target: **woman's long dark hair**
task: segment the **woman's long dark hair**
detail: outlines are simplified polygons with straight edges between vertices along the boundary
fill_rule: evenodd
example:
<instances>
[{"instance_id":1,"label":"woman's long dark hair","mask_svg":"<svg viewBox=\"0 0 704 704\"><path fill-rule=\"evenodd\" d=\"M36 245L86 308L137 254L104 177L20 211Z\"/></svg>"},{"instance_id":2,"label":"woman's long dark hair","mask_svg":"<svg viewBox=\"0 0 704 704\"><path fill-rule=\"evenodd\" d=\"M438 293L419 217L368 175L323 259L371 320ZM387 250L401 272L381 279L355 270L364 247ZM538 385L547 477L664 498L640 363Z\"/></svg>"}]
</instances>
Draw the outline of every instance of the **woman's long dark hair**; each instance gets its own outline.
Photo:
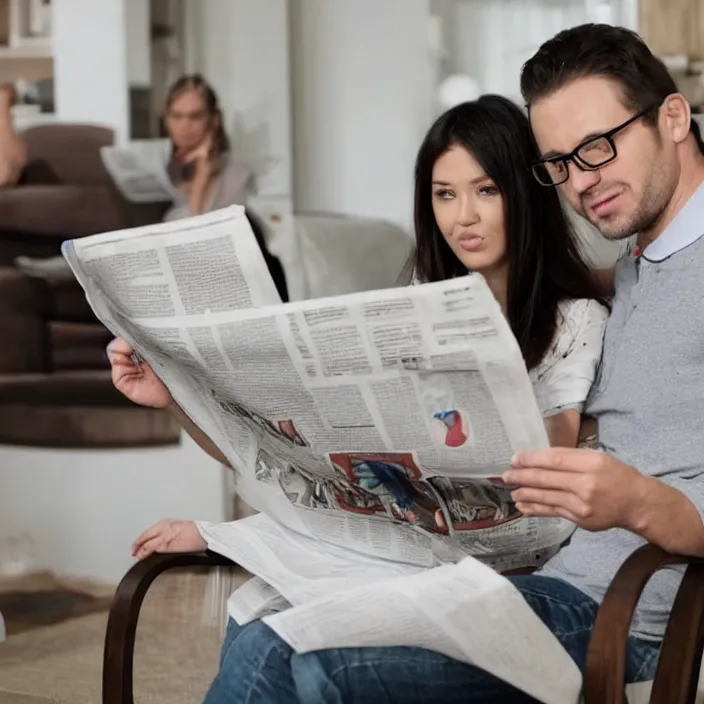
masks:
<instances>
[{"instance_id":1,"label":"woman's long dark hair","mask_svg":"<svg viewBox=\"0 0 704 704\"><path fill-rule=\"evenodd\" d=\"M574 232L563 210L556 189L542 186L533 178L529 166L539 155L527 117L514 103L500 96L488 95L448 110L436 121L427 134L417 157L415 175L415 211L416 250L413 259L414 272L421 282L439 281L468 274L467 270L452 251L437 226L432 207L432 173L436 160L452 146L462 146L471 153L500 191L504 200L508 265L507 319L520 347L528 368L534 368L545 355L554 339L558 324L558 304L565 299L588 298L602 300L582 255Z\"/></svg>"}]
</instances>

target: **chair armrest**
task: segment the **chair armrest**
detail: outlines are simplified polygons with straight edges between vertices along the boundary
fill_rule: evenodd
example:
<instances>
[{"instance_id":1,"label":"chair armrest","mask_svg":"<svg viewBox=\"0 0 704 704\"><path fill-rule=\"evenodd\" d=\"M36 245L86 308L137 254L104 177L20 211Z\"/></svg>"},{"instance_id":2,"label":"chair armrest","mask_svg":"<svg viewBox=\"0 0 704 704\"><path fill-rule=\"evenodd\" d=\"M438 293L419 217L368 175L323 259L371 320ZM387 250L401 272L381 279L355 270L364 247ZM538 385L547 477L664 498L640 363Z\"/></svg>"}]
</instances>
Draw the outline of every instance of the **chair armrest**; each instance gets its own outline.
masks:
<instances>
[{"instance_id":1,"label":"chair armrest","mask_svg":"<svg viewBox=\"0 0 704 704\"><path fill-rule=\"evenodd\" d=\"M630 628L634 612L643 590L653 574L665 566L684 563L689 565L673 607L663 643L650 704L683 704L691 700L684 698L676 698L674 690L662 688L674 686L673 678L682 692L688 692L692 675L697 681L702 651L704 627L701 616L704 611L704 562L698 558L673 555L649 543L635 551L623 564L610 584L598 612L588 650L585 678L585 704L622 704L625 700L624 692L627 649ZM698 634L696 640L691 634Z\"/></svg>"},{"instance_id":2,"label":"chair armrest","mask_svg":"<svg viewBox=\"0 0 704 704\"><path fill-rule=\"evenodd\" d=\"M699 680L699 676L704 648L704 560L696 558L681 558L681 562L687 562L688 566L674 602L663 641L661 652L651 694L651 704L695 704Z\"/></svg>"},{"instance_id":3,"label":"chair armrest","mask_svg":"<svg viewBox=\"0 0 704 704\"><path fill-rule=\"evenodd\" d=\"M234 566L233 562L226 558L210 551L196 553L154 554L135 564L124 576L117 588L109 614L105 640L103 660L103 704L133 704L133 669L134 649L138 618L143 601L150 586L159 575L169 569L191 567L219 567Z\"/></svg>"}]
</instances>

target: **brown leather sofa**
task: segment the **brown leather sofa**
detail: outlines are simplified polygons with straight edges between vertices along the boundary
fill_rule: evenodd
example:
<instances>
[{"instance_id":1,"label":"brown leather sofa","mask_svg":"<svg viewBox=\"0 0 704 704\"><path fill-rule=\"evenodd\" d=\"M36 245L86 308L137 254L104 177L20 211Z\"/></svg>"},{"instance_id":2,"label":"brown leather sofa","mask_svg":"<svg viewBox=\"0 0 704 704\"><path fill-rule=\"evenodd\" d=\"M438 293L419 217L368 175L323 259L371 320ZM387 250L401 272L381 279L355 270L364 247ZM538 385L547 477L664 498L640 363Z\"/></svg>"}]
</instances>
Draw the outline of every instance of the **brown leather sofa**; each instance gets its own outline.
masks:
<instances>
[{"instance_id":1,"label":"brown leather sofa","mask_svg":"<svg viewBox=\"0 0 704 704\"><path fill-rule=\"evenodd\" d=\"M125 201L113 185L100 160L100 147L113 143L113 131L96 126L51 123L25 131L29 160L18 186L0 190L0 326L5 341L0 347L0 443L64 447L129 447L179 442L179 428L167 413L133 406L113 388L104 349L111 336L93 315L77 282L58 283L25 275L12 266L16 256L49 257L60 253L61 242L68 239L160 220L163 205L133 206Z\"/></svg>"}]
</instances>

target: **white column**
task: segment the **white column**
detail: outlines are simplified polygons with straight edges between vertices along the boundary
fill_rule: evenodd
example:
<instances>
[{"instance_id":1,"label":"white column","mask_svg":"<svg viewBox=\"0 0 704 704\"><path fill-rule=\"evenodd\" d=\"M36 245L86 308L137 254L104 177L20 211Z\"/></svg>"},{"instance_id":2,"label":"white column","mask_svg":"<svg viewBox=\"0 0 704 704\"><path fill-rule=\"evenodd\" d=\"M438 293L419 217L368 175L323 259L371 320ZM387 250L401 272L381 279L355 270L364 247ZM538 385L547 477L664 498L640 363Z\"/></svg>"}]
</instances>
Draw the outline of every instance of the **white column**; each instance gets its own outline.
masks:
<instances>
[{"instance_id":1,"label":"white column","mask_svg":"<svg viewBox=\"0 0 704 704\"><path fill-rule=\"evenodd\" d=\"M638 0L621 0L620 17L620 24L637 32L639 29L639 23L638 19L639 15L639 7Z\"/></svg>"},{"instance_id":2,"label":"white column","mask_svg":"<svg viewBox=\"0 0 704 704\"><path fill-rule=\"evenodd\" d=\"M151 47L150 24L150 3L146 0L125 0L125 25L127 52L126 56L127 66L127 82L129 86L147 87L151 85Z\"/></svg>"},{"instance_id":3,"label":"white column","mask_svg":"<svg viewBox=\"0 0 704 704\"><path fill-rule=\"evenodd\" d=\"M429 0L291 0L292 83L294 118L294 196L297 212L314 211L387 218L404 226L410 224L412 212L413 167L416 153L431 118L433 97L433 69L429 49Z\"/></svg>"},{"instance_id":4,"label":"white column","mask_svg":"<svg viewBox=\"0 0 704 704\"><path fill-rule=\"evenodd\" d=\"M125 140L129 134L129 121L125 0L60 0L52 4L52 23L56 113L59 120L107 125L115 129L117 140Z\"/></svg>"}]
</instances>

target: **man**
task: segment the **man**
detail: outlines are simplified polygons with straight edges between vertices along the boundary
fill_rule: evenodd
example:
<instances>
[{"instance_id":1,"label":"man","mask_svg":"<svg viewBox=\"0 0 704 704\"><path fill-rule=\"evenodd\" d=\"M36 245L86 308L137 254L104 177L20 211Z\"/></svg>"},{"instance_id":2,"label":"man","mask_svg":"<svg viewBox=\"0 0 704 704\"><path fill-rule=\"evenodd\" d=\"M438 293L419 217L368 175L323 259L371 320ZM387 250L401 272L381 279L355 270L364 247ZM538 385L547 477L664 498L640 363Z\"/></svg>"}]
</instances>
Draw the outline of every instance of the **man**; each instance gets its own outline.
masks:
<instances>
[{"instance_id":1,"label":"man","mask_svg":"<svg viewBox=\"0 0 704 704\"><path fill-rule=\"evenodd\" d=\"M704 320L699 311L704 292L701 270L704 263L704 158L697 125L690 120L690 108L663 66L635 35L621 28L587 25L566 31L545 44L524 67L520 83L542 159L534 168L535 176L548 187L558 187L571 204L611 241L637 234L637 248L618 263L615 272L615 299L606 332L600 372L586 408L597 420L602 454L570 449L520 455L505 479L522 487L513 493L518 506L527 515L568 517L580 526L570 543L541 573L564 580L599 601L625 558L646 540L674 553L704 556L704 437L698 422L704 411ZM680 571L664 570L651 579L637 610L632 633L646 640L661 640L680 578Z\"/></svg>"},{"instance_id":2,"label":"man","mask_svg":"<svg viewBox=\"0 0 704 704\"><path fill-rule=\"evenodd\" d=\"M622 259L615 270L615 298L606 334L601 368L586 409L597 420L601 451L556 449L518 454L503 480L517 488L511 494L525 515L566 517L579 525L570 543L537 574L511 578L525 598L583 670L598 605L619 566L637 548L649 541L673 553L704 556L704 435L699 427L704 408L704 321L699 307L704 299L704 162L697 128L691 126L689 107L664 67L636 35L619 27L587 25L564 31L543 45L524 67L520 82L542 158L534 167L534 176L547 188L556 188L610 240L625 239L637 232L637 248ZM226 683L207 702L235 702L245 689L250 704L301 702L529 702L531 698L479 669L420 648L339 649L296 655L260 622L231 637L227 657L237 657L238 678ZM654 577L639 604L630 639L626 666L628 682L645 681L654 675L660 644L682 571L670 568Z\"/></svg>"}]
</instances>

